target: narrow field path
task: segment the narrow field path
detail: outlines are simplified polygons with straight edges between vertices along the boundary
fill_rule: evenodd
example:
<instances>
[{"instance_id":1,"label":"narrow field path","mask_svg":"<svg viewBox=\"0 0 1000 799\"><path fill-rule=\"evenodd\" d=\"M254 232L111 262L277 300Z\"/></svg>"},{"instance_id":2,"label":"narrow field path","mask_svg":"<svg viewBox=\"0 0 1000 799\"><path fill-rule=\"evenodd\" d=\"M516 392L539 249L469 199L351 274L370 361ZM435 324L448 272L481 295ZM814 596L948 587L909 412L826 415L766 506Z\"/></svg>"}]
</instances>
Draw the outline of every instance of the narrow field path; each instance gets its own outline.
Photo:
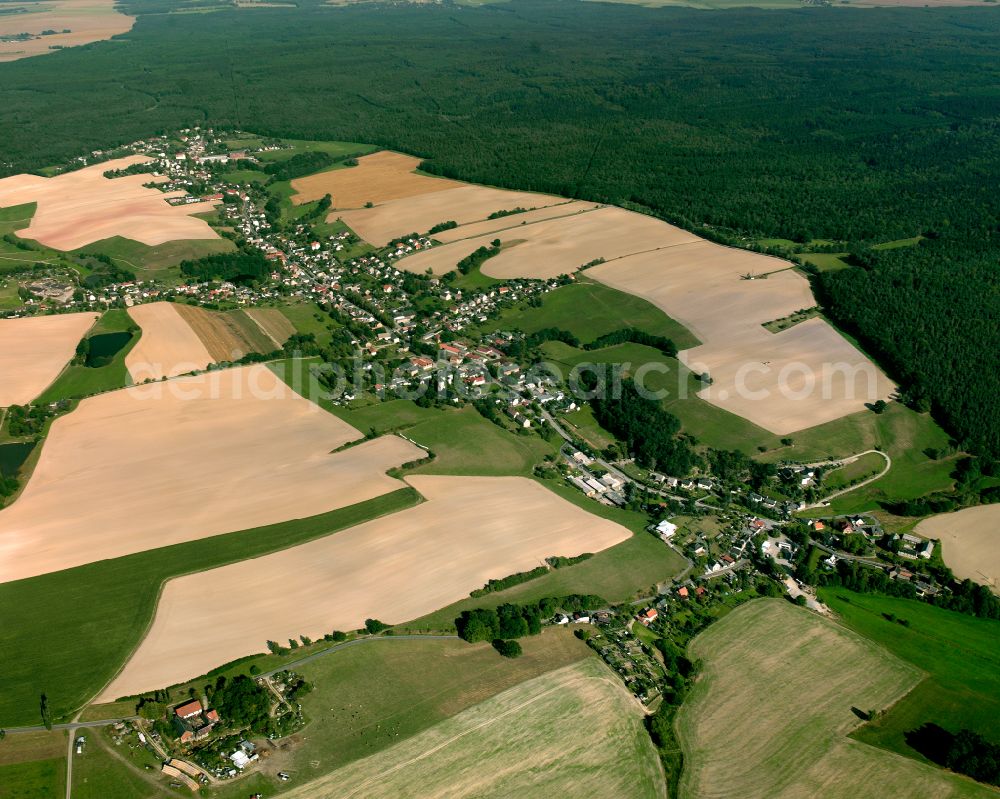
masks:
<instances>
[{"instance_id":1,"label":"narrow field path","mask_svg":"<svg viewBox=\"0 0 1000 799\"><path fill-rule=\"evenodd\" d=\"M817 463L809 466L819 466L831 463L838 463L843 466L854 462L865 455L872 454L879 454L885 461L885 466L880 472L858 483L836 491L817 502L806 506L805 510L827 506L833 499L861 488L885 476L891 468L892 464L891 457L886 453L879 450L872 449L843 459Z\"/></svg>"}]
</instances>

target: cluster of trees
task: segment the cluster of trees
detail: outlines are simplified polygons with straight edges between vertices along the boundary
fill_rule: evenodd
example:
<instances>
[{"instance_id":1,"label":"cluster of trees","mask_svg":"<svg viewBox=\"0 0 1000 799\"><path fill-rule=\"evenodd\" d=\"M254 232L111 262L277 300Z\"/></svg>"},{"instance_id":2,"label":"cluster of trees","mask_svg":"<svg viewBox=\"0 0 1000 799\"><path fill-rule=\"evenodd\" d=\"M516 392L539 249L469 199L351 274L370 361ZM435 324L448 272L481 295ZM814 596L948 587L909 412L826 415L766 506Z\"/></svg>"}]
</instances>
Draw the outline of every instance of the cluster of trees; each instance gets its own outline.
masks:
<instances>
[{"instance_id":1,"label":"cluster of trees","mask_svg":"<svg viewBox=\"0 0 1000 799\"><path fill-rule=\"evenodd\" d=\"M458 636L469 642L490 641L502 655L510 657L520 655L520 646L512 647L505 643L517 638L540 633L543 618L551 617L559 608L570 612L607 606L607 601L596 595L573 595L544 598L535 603L521 604L506 603L494 608L480 608L463 611L455 621Z\"/></svg>"},{"instance_id":2,"label":"cluster of trees","mask_svg":"<svg viewBox=\"0 0 1000 799\"><path fill-rule=\"evenodd\" d=\"M517 605L506 602L495 609L483 608L464 611L455 622L459 637L471 643L501 639L513 639L541 633L541 614L537 605Z\"/></svg>"},{"instance_id":3,"label":"cluster of trees","mask_svg":"<svg viewBox=\"0 0 1000 799\"><path fill-rule=\"evenodd\" d=\"M637 328L631 327L610 332L599 337L585 346L586 350L594 350L625 343L631 343L643 345L656 349L669 357L676 357L677 349L673 341L669 338L648 333Z\"/></svg>"},{"instance_id":4,"label":"cluster of trees","mask_svg":"<svg viewBox=\"0 0 1000 799\"><path fill-rule=\"evenodd\" d=\"M298 153L287 159L268 163L258 168L278 181L292 180L328 168L334 164L334 157L328 152L317 150Z\"/></svg>"},{"instance_id":5,"label":"cluster of trees","mask_svg":"<svg viewBox=\"0 0 1000 799\"><path fill-rule=\"evenodd\" d=\"M516 214L525 213L528 209L519 206L512 209L504 209L493 212L488 215L487 219L492 220Z\"/></svg>"},{"instance_id":6,"label":"cluster of trees","mask_svg":"<svg viewBox=\"0 0 1000 799\"><path fill-rule=\"evenodd\" d=\"M267 277L271 271L270 265L264 255L258 251L239 250L235 252L214 254L194 260L185 260L180 263L181 274L199 281L222 280L240 284L252 283Z\"/></svg>"},{"instance_id":7,"label":"cluster of trees","mask_svg":"<svg viewBox=\"0 0 1000 799\"><path fill-rule=\"evenodd\" d=\"M456 228L458 225L457 221L452 220L447 221L436 224L429 229L428 235L432 235L436 233Z\"/></svg>"},{"instance_id":8,"label":"cluster of trees","mask_svg":"<svg viewBox=\"0 0 1000 799\"><path fill-rule=\"evenodd\" d=\"M955 772L969 776L982 783L1000 785L1000 745L992 742L974 730L964 729L954 734L936 724L929 722L914 730L908 732L905 736L907 743L930 760Z\"/></svg>"},{"instance_id":9,"label":"cluster of trees","mask_svg":"<svg viewBox=\"0 0 1000 799\"><path fill-rule=\"evenodd\" d=\"M90 271L82 280L83 287L92 291L96 291L113 284L136 280L136 274L131 270L114 262L110 257L103 254L87 255L95 261L87 264Z\"/></svg>"},{"instance_id":10,"label":"cluster of trees","mask_svg":"<svg viewBox=\"0 0 1000 799\"><path fill-rule=\"evenodd\" d=\"M528 571L515 573L504 578L498 579L491 579L485 584L483 588L474 590L470 593L470 597L477 598L493 592L501 591L544 575L548 573L548 568L545 566L540 566Z\"/></svg>"},{"instance_id":11,"label":"cluster of trees","mask_svg":"<svg viewBox=\"0 0 1000 799\"><path fill-rule=\"evenodd\" d=\"M494 239L489 246L482 246L478 248L472 253L458 262L457 267L458 272L464 276L481 267L484 262L499 253L501 249L501 243L499 239Z\"/></svg>"},{"instance_id":12,"label":"cluster of trees","mask_svg":"<svg viewBox=\"0 0 1000 799\"><path fill-rule=\"evenodd\" d=\"M326 193L323 198L316 202L315 206L302 216L295 221L298 223L306 223L318 220L323 221L332 206L332 196Z\"/></svg>"},{"instance_id":13,"label":"cluster of trees","mask_svg":"<svg viewBox=\"0 0 1000 799\"><path fill-rule=\"evenodd\" d=\"M19 482L15 476L7 475L0 471L0 500L4 500L16 493L20 486Z\"/></svg>"},{"instance_id":14,"label":"cluster of trees","mask_svg":"<svg viewBox=\"0 0 1000 799\"><path fill-rule=\"evenodd\" d=\"M904 400L916 410L931 411L967 450L1000 458L1000 377L995 366L996 353L1000 348L1000 273L997 254L1000 250L1000 224L995 220L975 230L951 231L933 238L924 238L917 246L869 252L859 268L821 274L815 282L826 310L839 325L859 338L900 383Z\"/></svg>"},{"instance_id":15,"label":"cluster of trees","mask_svg":"<svg viewBox=\"0 0 1000 799\"><path fill-rule=\"evenodd\" d=\"M1000 745L992 743L977 733L964 728L955 735L945 753L944 764L948 769L970 776L977 781L1000 786Z\"/></svg>"},{"instance_id":16,"label":"cluster of trees","mask_svg":"<svg viewBox=\"0 0 1000 799\"><path fill-rule=\"evenodd\" d=\"M892 580L883 569L864 566L853 561L839 560L833 572L815 571L815 564L818 558L807 553L799 558L795 570L796 577L805 582L820 586L840 586L859 593L877 593L909 599L918 599L916 588L910 581ZM957 581L946 567L930 565L928 569L937 581L949 589L923 599L930 604L976 617L1000 620L1000 599L985 586L968 579Z\"/></svg>"},{"instance_id":17,"label":"cluster of trees","mask_svg":"<svg viewBox=\"0 0 1000 799\"><path fill-rule=\"evenodd\" d=\"M556 556L548 557L544 560L551 568L556 569L563 568L577 564L593 557L593 553L583 553L579 555L572 557Z\"/></svg>"},{"instance_id":18,"label":"cluster of trees","mask_svg":"<svg viewBox=\"0 0 1000 799\"><path fill-rule=\"evenodd\" d=\"M53 414L46 406L32 405L11 405L7 411L7 429L10 436L15 438L35 436L41 434L45 424Z\"/></svg>"},{"instance_id":19,"label":"cluster of trees","mask_svg":"<svg viewBox=\"0 0 1000 799\"><path fill-rule=\"evenodd\" d=\"M753 489L759 492L772 477L776 475L777 470L774 464L759 463L740 451L710 449L707 453L707 459L713 474L724 483L730 483L747 479Z\"/></svg>"},{"instance_id":20,"label":"cluster of trees","mask_svg":"<svg viewBox=\"0 0 1000 799\"><path fill-rule=\"evenodd\" d=\"M622 381L620 397L599 396L591 400L594 416L599 424L625 443L639 464L648 468L661 470L668 474L680 476L688 474L696 462L696 456L686 441L679 437L680 423L677 418L665 410L658 401L642 396L632 380L627 379Z\"/></svg>"},{"instance_id":21,"label":"cluster of trees","mask_svg":"<svg viewBox=\"0 0 1000 799\"><path fill-rule=\"evenodd\" d=\"M240 674L227 681L223 675L219 677L211 700L221 716L230 727L246 727L259 732L265 731L268 723L271 703L271 695L267 688L259 685L249 676Z\"/></svg>"}]
</instances>

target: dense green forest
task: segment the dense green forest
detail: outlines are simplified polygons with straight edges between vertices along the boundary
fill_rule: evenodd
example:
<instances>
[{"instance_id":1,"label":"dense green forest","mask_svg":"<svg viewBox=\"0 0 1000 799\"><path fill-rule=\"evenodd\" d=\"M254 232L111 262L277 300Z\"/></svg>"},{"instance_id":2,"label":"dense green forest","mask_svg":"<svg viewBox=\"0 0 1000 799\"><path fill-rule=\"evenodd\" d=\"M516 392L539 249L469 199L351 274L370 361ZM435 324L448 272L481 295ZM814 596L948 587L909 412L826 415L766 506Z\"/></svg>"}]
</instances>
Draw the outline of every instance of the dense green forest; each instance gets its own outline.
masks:
<instances>
[{"instance_id":1,"label":"dense green forest","mask_svg":"<svg viewBox=\"0 0 1000 799\"><path fill-rule=\"evenodd\" d=\"M868 271L845 270L820 279L829 314L878 355L915 401L928 403L963 443L997 453L1000 440L1000 376L991 355L1000 350L998 272L1000 201L1000 14L996 8L735 10L712 12L552 0L519 0L477 8L452 4L334 7L308 0L293 8L234 9L199 0L184 5L213 7L207 14L168 14L175 0L131 0L125 7L140 16L133 31L123 38L0 66L0 175L61 162L75 155L189 123L239 127L273 135L372 142L433 159L425 168L451 177L625 204L723 240L774 236L799 241L817 238L864 244L927 235L919 249L887 253Z\"/></svg>"}]
</instances>

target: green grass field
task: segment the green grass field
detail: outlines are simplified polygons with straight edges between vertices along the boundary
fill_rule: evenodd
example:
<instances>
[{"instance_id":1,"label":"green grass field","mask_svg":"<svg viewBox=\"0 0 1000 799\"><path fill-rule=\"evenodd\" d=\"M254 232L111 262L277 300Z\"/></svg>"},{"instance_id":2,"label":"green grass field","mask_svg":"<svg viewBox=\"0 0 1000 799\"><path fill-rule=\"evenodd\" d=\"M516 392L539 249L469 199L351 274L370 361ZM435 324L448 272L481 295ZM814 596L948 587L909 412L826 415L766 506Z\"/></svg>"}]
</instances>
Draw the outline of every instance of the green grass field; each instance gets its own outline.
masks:
<instances>
[{"instance_id":1,"label":"green grass field","mask_svg":"<svg viewBox=\"0 0 1000 799\"><path fill-rule=\"evenodd\" d=\"M375 145L352 142L299 140L285 139L281 142L289 148L267 152L259 153L256 157L263 162L277 162L287 160L295 155L305 152L322 151L337 157L353 154L367 154L381 149Z\"/></svg>"},{"instance_id":2,"label":"green grass field","mask_svg":"<svg viewBox=\"0 0 1000 799\"><path fill-rule=\"evenodd\" d=\"M850 264L844 259L849 255L846 252L842 253L800 253L802 260L817 267L821 271L835 271L852 268Z\"/></svg>"},{"instance_id":3,"label":"green grass field","mask_svg":"<svg viewBox=\"0 0 1000 799\"><path fill-rule=\"evenodd\" d=\"M233 184L266 183L269 177L266 173L255 170L234 170L222 174L221 178L228 183Z\"/></svg>"},{"instance_id":4,"label":"green grass field","mask_svg":"<svg viewBox=\"0 0 1000 799\"><path fill-rule=\"evenodd\" d=\"M60 797L64 795L66 773L65 758L48 759L0 765L0 799L39 799L43 797Z\"/></svg>"},{"instance_id":5,"label":"green grass field","mask_svg":"<svg viewBox=\"0 0 1000 799\"><path fill-rule=\"evenodd\" d=\"M922 602L871 594L858 594L837 587L820 590L820 598L836 612L844 624L927 673L927 677L885 715L857 731L854 737L862 741L923 760L921 756L906 744L904 734L930 721L955 732L964 727L975 730L1000 744L1000 622L976 618L931 606ZM886 619L883 612L910 622L909 628Z\"/></svg>"},{"instance_id":6,"label":"green grass field","mask_svg":"<svg viewBox=\"0 0 1000 799\"><path fill-rule=\"evenodd\" d=\"M212 568L290 547L413 505L420 500L415 491L407 488L355 505L318 516L190 542L0 585L0 606L21 609L6 620L0 642L0 660L6 665L0 672L0 726L37 725L39 696L47 693L53 719L64 717L90 700L104 686L125 661L151 622L162 583L171 577Z\"/></svg>"},{"instance_id":7,"label":"green grass field","mask_svg":"<svg viewBox=\"0 0 1000 799\"><path fill-rule=\"evenodd\" d=\"M821 796L825 799L880 799L884 797L995 797L994 791L917 761L904 759L846 737L862 723L857 713L888 708L922 678L918 669L858 634L782 600L758 600L742 606L708 628L690 644L690 654L703 662L702 674L678 714L677 730L685 758L680 797L735 796L748 797Z\"/></svg>"},{"instance_id":8,"label":"green grass field","mask_svg":"<svg viewBox=\"0 0 1000 799\"><path fill-rule=\"evenodd\" d=\"M111 750L97 741L98 733L90 730L87 734L88 742L82 755L74 754L72 799L133 799L180 795L171 793L161 778L155 776L159 771L151 772L146 780L116 757Z\"/></svg>"},{"instance_id":9,"label":"green grass field","mask_svg":"<svg viewBox=\"0 0 1000 799\"><path fill-rule=\"evenodd\" d=\"M235 244L227 238L171 241L155 246L149 246L136 241L120 237L114 237L89 244L75 251L76 254L104 254L135 272L139 280L153 279L170 282L181 279L179 271L174 268L183 260L200 258L211 254L235 251Z\"/></svg>"},{"instance_id":10,"label":"green grass field","mask_svg":"<svg viewBox=\"0 0 1000 799\"><path fill-rule=\"evenodd\" d=\"M65 732L33 732L21 734L11 734L0 741L0 798L5 799L40 799L44 797L61 797L65 790L67 737Z\"/></svg>"},{"instance_id":11,"label":"green grass field","mask_svg":"<svg viewBox=\"0 0 1000 799\"><path fill-rule=\"evenodd\" d=\"M882 471L885 464L884 458L876 453L869 453L851 463L827 473L823 480L823 490L828 491L839 490L853 481L865 479Z\"/></svg>"},{"instance_id":12,"label":"green grass field","mask_svg":"<svg viewBox=\"0 0 1000 799\"><path fill-rule=\"evenodd\" d=\"M18 283L13 279L0 278L0 311L14 310L23 306L18 291Z\"/></svg>"},{"instance_id":13,"label":"green grass field","mask_svg":"<svg viewBox=\"0 0 1000 799\"><path fill-rule=\"evenodd\" d=\"M328 346L331 340L332 330L338 328L337 324L318 308L315 303L302 303L293 305L284 305L279 307L280 312L292 323L298 333L303 334L313 334L320 346Z\"/></svg>"},{"instance_id":14,"label":"green grass field","mask_svg":"<svg viewBox=\"0 0 1000 799\"><path fill-rule=\"evenodd\" d=\"M482 797L486 796L549 797L571 796L632 797L639 799L666 799L666 789L658 758L642 722L642 711L608 670L593 657L518 685L382 752L296 789L290 796L329 799L363 796L373 799L393 799L402 796Z\"/></svg>"},{"instance_id":15,"label":"green grass field","mask_svg":"<svg viewBox=\"0 0 1000 799\"><path fill-rule=\"evenodd\" d=\"M592 409L589 404L584 404L580 409L563 415L559 417L560 423L575 434L583 438L593 447L597 449L604 449L615 441L614 436L599 425L593 415Z\"/></svg>"},{"instance_id":16,"label":"green grass field","mask_svg":"<svg viewBox=\"0 0 1000 799\"><path fill-rule=\"evenodd\" d=\"M524 655L516 660L504 660L487 644L471 645L459 640L405 640L368 643L337 651L295 669L316 687L302 702L309 723L289 750L273 753L262 766L264 773L233 786L206 794L221 799L243 799L257 790L268 797L282 790L302 788L304 778L320 777L349 763L384 750L506 690L551 671L587 658L589 649L564 629L550 629L540 636L523 640ZM273 777L281 769L293 774L295 780L284 785Z\"/></svg>"},{"instance_id":17,"label":"green grass field","mask_svg":"<svg viewBox=\"0 0 1000 799\"><path fill-rule=\"evenodd\" d=\"M604 334L626 327L634 327L649 333L671 338L679 349L691 348L701 343L688 330L650 303L640 298L589 280L584 275L577 283L562 287L545 295L540 308L526 307L511 309L483 327L487 330L514 329L530 334L548 326L570 331L583 342L587 343Z\"/></svg>"},{"instance_id":18,"label":"green grass field","mask_svg":"<svg viewBox=\"0 0 1000 799\"><path fill-rule=\"evenodd\" d=\"M71 398L80 398L125 387L133 383L125 364L125 358L138 341L142 333L137 328L128 344L115 354L110 363L99 367L90 367L83 365L68 365L54 382L37 400L43 404ZM130 330L137 327L125 309L113 309L104 313L89 333L89 336Z\"/></svg>"},{"instance_id":19,"label":"green grass field","mask_svg":"<svg viewBox=\"0 0 1000 799\"><path fill-rule=\"evenodd\" d=\"M493 476L504 475L530 475L535 465L543 462L546 455L555 454L557 447L534 433L522 435L501 428L485 419L471 406L460 408L422 408L409 400L390 400L383 402L359 400L353 407L335 406L320 400L324 408L363 432L397 430L432 451L436 456L433 461L417 468L414 473Z\"/></svg>"},{"instance_id":20,"label":"green grass field","mask_svg":"<svg viewBox=\"0 0 1000 799\"><path fill-rule=\"evenodd\" d=\"M415 473L467 475L529 475L536 464L542 463L546 455L554 454L558 448L534 434L519 435L500 428L482 417L471 405L461 409L445 411L435 418L421 422L406 430L406 435L418 443L432 450L436 456L435 460L417 469Z\"/></svg>"}]
</instances>

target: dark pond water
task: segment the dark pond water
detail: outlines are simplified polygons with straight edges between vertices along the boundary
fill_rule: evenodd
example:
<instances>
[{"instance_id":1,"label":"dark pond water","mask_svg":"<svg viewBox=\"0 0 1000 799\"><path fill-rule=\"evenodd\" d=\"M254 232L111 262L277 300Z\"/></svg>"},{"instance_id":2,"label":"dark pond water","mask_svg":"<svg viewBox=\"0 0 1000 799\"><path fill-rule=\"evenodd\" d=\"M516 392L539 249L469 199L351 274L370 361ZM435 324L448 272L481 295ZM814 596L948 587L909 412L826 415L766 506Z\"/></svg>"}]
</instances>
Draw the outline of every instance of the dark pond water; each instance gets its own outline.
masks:
<instances>
[{"instance_id":1,"label":"dark pond water","mask_svg":"<svg viewBox=\"0 0 1000 799\"><path fill-rule=\"evenodd\" d=\"M87 367L95 368L107 365L121 349L125 347L131 339L132 334L126 331L93 335L89 340L89 353L85 363Z\"/></svg>"}]
</instances>

